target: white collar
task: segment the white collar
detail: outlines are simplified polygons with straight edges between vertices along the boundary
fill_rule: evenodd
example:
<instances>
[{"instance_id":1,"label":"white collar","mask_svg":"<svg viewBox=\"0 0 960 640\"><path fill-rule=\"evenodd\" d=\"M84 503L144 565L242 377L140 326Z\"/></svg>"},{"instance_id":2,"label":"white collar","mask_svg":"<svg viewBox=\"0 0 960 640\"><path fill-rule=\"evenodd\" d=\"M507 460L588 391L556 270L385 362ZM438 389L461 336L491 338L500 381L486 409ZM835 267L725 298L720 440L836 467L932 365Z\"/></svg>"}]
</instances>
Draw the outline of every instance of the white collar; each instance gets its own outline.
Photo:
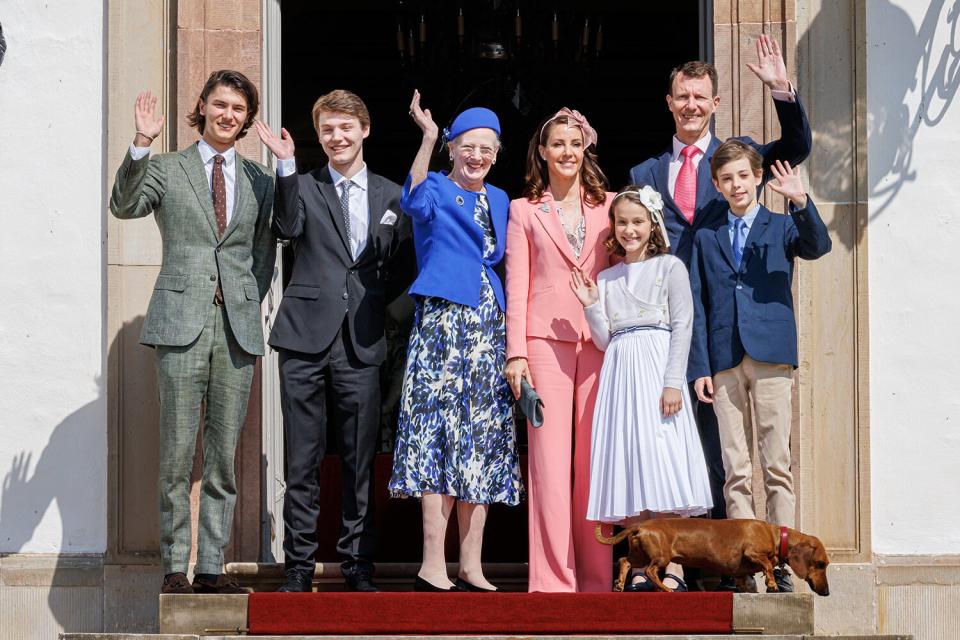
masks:
<instances>
[{"instance_id":1,"label":"white collar","mask_svg":"<svg viewBox=\"0 0 960 640\"><path fill-rule=\"evenodd\" d=\"M367 191L368 179L368 173L365 161L359 171L350 178L354 185L360 187L363 191ZM331 175L332 182L335 187L338 187L341 182L347 179L346 177L341 174L328 164L328 168Z\"/></svg>"},{"instance_id":2,"label":"white collar","mask_svg":"<svg viewBox=\"0 0 960 640\"><path fill-rule=\"evenodd\" d=\"M705 134L693 144L698 147L704 156L705 156L710 144L712 140L712 135L708 129ZM673 161L679 161L682 150L688 145L682 142L674 135L672 139Z\"/></svg>"},{"instance_id":3,"label":"white collar","mask_svg":"<svg viewBox=\"0 0 960 640\"><path fill-rule=\"evenodd\" d=\"M232 146L224 152L220 152L213 148L211 145L201 138L198 143L198 149L202 160L205 165L213 161L214 156L219 155L223 155L225 166L231 166L235 160L236 156L236 149Z\"/></svg>"}]
</instances>

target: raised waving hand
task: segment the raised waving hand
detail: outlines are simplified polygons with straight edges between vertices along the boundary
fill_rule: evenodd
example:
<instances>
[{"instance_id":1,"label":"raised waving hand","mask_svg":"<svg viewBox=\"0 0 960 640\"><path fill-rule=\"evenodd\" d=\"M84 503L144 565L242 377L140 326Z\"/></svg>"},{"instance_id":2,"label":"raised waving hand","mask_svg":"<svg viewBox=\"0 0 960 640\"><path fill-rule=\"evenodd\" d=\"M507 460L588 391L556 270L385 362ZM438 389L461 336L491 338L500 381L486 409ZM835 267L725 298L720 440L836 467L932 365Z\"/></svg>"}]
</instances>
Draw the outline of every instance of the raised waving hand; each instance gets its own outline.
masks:
<instances>
[{"instance_id":1,"label":"raised waving hand","mask_svg":"<svg viewBox=\"0 0 960 640\"><path fill-rule=\"evenodd\" d=\"M778 42L766 34L761 34L756 41L757 57L757 63L747 63L747 67L771 90L790 91L790 86L784 61Z\"/></svg>"},{"instance_id":2,"label":"raised waving hand","mask_svg":"<svg viewBox=\"0 0 960 640\"><path fill-rule=\"evenodd\" d=\"M803 186L798 168L792 168L788 162L784 162L777 160L775 164L771 165L770 169L774 179L768 183L771 189L777 193L789 199L792 204L799 210L807 206L807 196Z\"/></svg>"},{"instance_id":3,"label":"raised waving hand","mask_svg":"<svg viewBox=\"0 0 960 640\"><path fill-rule=\"evenodd\" d=\"M578 268L573 268L571 272L570 287L583 306L587 307L599 301L599 295L597 286L595 281L591 279L589 275Z\"/></svg>"},{"instance_id":4,"label":"raised waving hand","mask_svg":"<svg viewBox=\"0 0 960 640\"><path fill-rule=\"evenodd\" d=\"M277 159L282 160L293 158L295 153L295 145L292 137L286 129L281 127L279 136L276 135L268 125L258 119L254 124L258 135L261 141L274 155Z\"/></svg>"},{"instance_id":5,"label":"raised waving hand","mask_svg":"<svg viewBox=\"0 0 960 640\"><path fill-rule=\"evenodd\" d=\"M161 132L164 122L164 115L157 115L156 108L158 99L149 91L139 93L135 102L135 114L136 136L134 142L135 147L148 147Z\"/></svg>"}]
</instances>

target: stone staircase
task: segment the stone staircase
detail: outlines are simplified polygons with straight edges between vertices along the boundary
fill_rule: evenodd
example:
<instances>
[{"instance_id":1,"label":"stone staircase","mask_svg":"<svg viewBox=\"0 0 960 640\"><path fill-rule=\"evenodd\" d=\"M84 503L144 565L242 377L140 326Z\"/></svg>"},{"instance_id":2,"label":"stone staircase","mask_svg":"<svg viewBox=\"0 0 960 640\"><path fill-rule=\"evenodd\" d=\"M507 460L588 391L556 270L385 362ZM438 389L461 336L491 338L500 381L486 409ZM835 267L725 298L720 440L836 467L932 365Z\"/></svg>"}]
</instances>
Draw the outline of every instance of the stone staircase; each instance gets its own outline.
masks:
<instances>
[{"instance_id":1,"label":"stone staircase","mask_svg":"<svg viewBox=\"0 0 960 640\"><path fill-rule=\"evenodd\" d=\"M735 635L636 635L600 636L341 636L361 640L470 640L474 638L508 640L556 640L569 638L577 640L599 640L603 638L615 638L619 640L724 640L750 635L768 640L817 640L829 638L852 640L912 640L912 636L893 635L822 636L814 634L814 613L813 596L809 594L735 594L733 615ZM160 595L160 634L61 634L61 640L195 640L201 638L208 640L235 640L246 637L247 621L247 595ZM265 640L290 639L294 636L258 636ZM296 636L300 640L310 638L330 640L331 636Z\"/></svg>"},{"instance_id":2,"label":"stone staircase","mask_svg":"<svg viewBox=\"0 0 960 640\"><path fill-rule=\"evenodd\" d=\"M749 636L773 640L913 640L909 635L817 635L814 630L814 595L808 593L760 594L733 594L733 635L727 635L571 635L502 636L496 635L419 636L415 635L337 636L354 640L599 640L609 638L620 640L727 640ZM235 640L252 637L247 634L247 595L159 595L159 634L103 633L65 633L60 635L61 640ZM234 563L227 566L227 572L255 591L274 591L283 579L282 565L247 563ZM384 563L377 567L376 581L383 591L409 591L418 565ZM493 564L486 568L486 575L504 591L526 591L525 565ZM317 565L314 581L316 591L339 591L344 587L337 563L322 563ZM264 640L321 640L329 640L334 636L254 636Z\"/></svg>"}]
</instances>

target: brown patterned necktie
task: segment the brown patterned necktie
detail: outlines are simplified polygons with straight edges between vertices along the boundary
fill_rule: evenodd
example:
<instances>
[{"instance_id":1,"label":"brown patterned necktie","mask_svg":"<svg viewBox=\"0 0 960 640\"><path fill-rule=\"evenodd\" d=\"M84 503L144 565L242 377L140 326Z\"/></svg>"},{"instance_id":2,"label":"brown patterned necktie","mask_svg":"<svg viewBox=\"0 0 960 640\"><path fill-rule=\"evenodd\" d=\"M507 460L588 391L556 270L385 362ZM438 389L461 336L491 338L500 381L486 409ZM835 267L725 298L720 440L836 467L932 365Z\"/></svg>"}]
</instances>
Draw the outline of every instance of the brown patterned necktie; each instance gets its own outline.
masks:
<instances>
[{"instance_id":1,"label":"brown patterned necktie","mask_svg":"<svg viewBox=\"0 0 960 640\"><path fill-rule=\"evenodd\" d=\"M225 160L224 156L218 154L213 157L214 162L212 174L212 198L217 227L218 237L222 237L227 226L226 211L226 191L225 180L222 166ZM215 302L219 305L223 305L223 296L220 283L218 278L217 287L215 293Z\"/></svg>"}]
</instances>

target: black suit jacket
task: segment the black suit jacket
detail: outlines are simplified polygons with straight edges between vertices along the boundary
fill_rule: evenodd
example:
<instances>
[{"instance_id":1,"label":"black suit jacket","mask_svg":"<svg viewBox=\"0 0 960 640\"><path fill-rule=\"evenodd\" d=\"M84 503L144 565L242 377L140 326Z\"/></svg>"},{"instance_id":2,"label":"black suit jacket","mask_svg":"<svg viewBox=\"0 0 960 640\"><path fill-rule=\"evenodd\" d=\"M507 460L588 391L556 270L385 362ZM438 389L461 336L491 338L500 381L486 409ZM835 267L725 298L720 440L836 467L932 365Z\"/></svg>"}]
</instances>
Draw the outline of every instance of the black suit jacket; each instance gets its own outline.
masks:
<instances>
[{"instance_id":1,"label":"black suit jacket","mask_svg":"<svg viewBox=\"0 0 960 640\"><path fill-rule=\"evenodd\" d=\"M400 210L400 185L368 171L369 228L366 246L355 260L351 255L338 197L328 167L307 173L278 178L274 210L273 229L278 238L292 240L294 256L291 278L287 286L268 342L274 348L316 354L329 347L346 318L353 347L362 362L373 365L382 363L386 355L384 328L388 264L411 234L409 218ZM390 211L396 217L392 224L383 220Z\"/></svg>"}]
</instances>

